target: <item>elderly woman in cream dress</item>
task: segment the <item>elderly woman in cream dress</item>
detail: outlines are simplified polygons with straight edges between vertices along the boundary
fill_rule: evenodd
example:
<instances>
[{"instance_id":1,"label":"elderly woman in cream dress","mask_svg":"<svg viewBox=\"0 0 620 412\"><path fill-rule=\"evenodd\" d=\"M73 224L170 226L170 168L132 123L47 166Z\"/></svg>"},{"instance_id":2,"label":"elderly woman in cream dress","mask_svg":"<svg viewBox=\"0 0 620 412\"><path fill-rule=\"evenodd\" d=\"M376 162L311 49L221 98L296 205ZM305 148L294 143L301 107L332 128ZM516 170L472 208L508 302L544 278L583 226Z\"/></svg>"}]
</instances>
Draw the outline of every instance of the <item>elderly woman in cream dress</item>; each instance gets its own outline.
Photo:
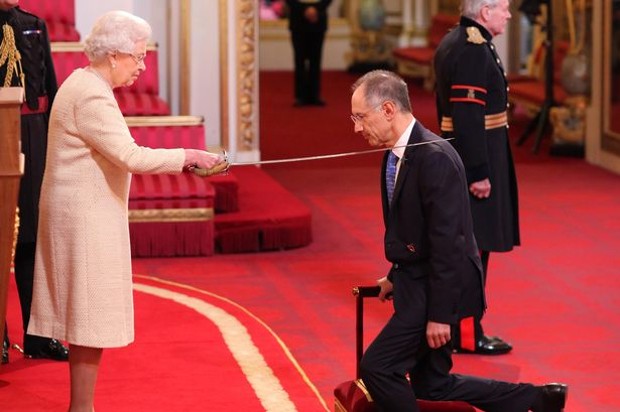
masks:
<instances>
[{"instance_id":1,"label":"elderly woman in cream dress","mask_svg":"<svg viewBox=\"0 0 620 412\"><path fill-rule=\"evenodd\" d=\"M134 324L131 262L128 223L128 194L132 173L182 173L184 169L195 167L212 168L223 161L220 156L203 151L188 149L152 149L138 146L131 135L113 94L113 88L131 85L146 68L144 60L151 29L147 21L126 12L114 11L99 17L85 43L85 51L91 63L88 67L74 71L60 87L51 112L46 166L40 202L39 242L36 254L34 296L28 333L66 340L70 345L71 401L69 411L92 411L96 379L103 348L126 346L134 340Z\"/></svg>"}]
</instances>

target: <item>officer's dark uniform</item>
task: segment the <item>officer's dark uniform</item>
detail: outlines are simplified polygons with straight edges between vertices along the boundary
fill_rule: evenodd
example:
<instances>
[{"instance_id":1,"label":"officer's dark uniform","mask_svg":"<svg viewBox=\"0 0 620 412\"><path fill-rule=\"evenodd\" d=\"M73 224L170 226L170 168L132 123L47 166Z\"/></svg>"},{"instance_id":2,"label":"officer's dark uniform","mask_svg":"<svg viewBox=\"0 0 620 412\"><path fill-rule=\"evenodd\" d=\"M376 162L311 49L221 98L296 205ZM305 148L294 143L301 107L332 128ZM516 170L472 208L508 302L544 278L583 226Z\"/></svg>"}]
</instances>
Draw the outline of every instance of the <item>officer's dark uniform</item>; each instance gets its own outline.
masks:
<instances>
[{"instance_id":1,"label":"officer's dark uniform","mask_svg":"<svg viewBox=\"0 0 620 412\"><path fill-rule=\"evenodd\" d=\"M325 35L328 25L327 9L332 0L286 0L289 11L289 28L291 35L294 55L295 101L296 105L311 104L323 104L320 94L320 86L322 51ZM318 12L318 20L315 24L307 20L304 15L308 7L315 7Z\"/></svg>"},{"instance_id":2,"label":"officer's dark uniform","mask_svg":"<svg viewBox=\"0 0 620 412\"><path fill-rule=\"evenodd\" d=\"M21 56L20 66L23 72L25 84L25 101L22 107L21 124L21 149L25 156L25 167L20 186L18 203L20 223L15 258L15 273L22 314L24 333L24 352L35 357L48 357L66 359L66 350L55 340L26 334L29 319L32 296L35 249L38 219L38 205L45 164L47 141L48 120L52 102L57 90L57 83L52 60L48 34L45 21L16 7L8 11L0 11L0 26L9 25L13 34L16 48ZM13 71L9 86L24 86L18 69L8 67L8 60L0 69L0 87L4 85L8 68ZM2 29L0 40L9 42Z\"/></svg>"},{"instance_id":3,"label":"officer's dark uniform","mask_svg":"<svg viewBox=\"0 0 620 412\"><path fill-rule=\"evenodd\" d=\"M486 199L470 198L476 242L488 262L488 251L505 252L520 244L518 213L518 201L516 177L508 136L507 111L508 103L508 86L503 66L492 42L492 36L483 26L468 18L462 17L459 25L445 36L437 49L434 61L437 86L437 108L443 138L455 138L452 142L459 153L465 166L468 184L489 178L491 185L491 195ZM473 323L469 321L467 329L460 335L456 330L455 343L457 349L461 343L464 348L473 349L483 336L480 322L477 318ZM475 337L475 343L470 339L466 342L465 336Z\"/></svg>"}]
</instances>

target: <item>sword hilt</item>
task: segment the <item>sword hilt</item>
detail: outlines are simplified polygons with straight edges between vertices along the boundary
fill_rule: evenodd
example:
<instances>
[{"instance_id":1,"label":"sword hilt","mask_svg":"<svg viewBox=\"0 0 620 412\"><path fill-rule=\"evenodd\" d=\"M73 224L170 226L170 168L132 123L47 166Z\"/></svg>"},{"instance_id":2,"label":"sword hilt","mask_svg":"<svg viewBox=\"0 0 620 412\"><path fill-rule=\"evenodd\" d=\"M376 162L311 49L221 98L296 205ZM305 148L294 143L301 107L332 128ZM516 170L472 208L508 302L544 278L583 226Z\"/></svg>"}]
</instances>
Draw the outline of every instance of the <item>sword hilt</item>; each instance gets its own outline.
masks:
<instances>
[{"instance_id":1,"label":"sword hilt","mask_svg":"<svg viewBox=\"0 0 620 412\"><path fill-rule=\"evenodd\" d=\"M195 167L190 170L198 176L203 177L207 177L227 172L231 166L228 162L224 161L224 162L218 164L208 169Z\"/></svg>"}]
</instances>

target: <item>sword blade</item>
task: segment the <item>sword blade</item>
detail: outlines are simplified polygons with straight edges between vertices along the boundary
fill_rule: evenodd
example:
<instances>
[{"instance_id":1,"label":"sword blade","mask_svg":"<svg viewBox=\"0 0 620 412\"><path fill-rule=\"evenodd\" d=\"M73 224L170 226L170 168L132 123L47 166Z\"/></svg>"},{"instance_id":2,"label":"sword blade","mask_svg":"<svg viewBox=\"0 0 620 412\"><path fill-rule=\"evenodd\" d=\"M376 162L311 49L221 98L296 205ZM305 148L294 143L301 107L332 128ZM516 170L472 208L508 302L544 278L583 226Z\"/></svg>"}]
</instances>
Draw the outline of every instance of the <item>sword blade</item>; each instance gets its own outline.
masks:
<instances>
[{"instance_id":1,"label":"sword blade","mask_svg":"<svg viewBox=\"0 0 620 412\"><path fill-rule=\"evenodd\" d=\"M275 164L299 162L347 157L380 152L397 148L404 148L423 145L450 140L454 138L449 138L445 139L441 138L435 140L404 145L389 148L369 149L365 150L322 155L310 156L291 158L268 160L241 162L229 162L230 166L255 165Z\"/></svg>"},{"instance_id":2,"label":"sword blade","mask_svg":"<svg viewBox=\"0 0 620 412\"><path fill-rule=\"evenodd\" d=\"M218 167L217 165L210 169L204 169L196 167L192 168L192 172L199 176L204 177L225 173L233 166L263 165L270 164L279 164L319 160L346 157L366 154L380 152L397 148L405 148L424 145L433 143L444 142L455 138L442 138L429 141L397 146L390 148L382 148L340 153L302 157L268 160L241 162L228 162L228 156L224 150L224 158L227 163L226 168Z\"/></svg>"}]
</instances>

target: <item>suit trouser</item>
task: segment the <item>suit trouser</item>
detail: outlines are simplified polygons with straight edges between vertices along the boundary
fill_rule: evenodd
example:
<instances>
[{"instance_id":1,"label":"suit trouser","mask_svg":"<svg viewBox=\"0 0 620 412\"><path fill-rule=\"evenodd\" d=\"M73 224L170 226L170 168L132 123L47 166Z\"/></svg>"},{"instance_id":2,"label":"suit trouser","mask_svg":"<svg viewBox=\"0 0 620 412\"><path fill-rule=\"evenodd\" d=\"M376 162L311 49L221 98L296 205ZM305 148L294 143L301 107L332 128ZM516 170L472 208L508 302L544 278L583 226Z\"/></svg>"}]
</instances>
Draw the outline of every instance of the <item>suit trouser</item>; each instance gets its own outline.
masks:
<instances>
[{"instance_id":1,"label":"suit trouser","mask_svg":"<svg viewBox=\"0 0 620 412\"><path fill-rule=\"evenodd\" d=\"M291 35L294 55L294 75L295 99L306 102L312 102L317 101L320 97L320 84L321 70L322 50L325 34L325 32L307 32L291 31Z\"/></svg>"},{"instance_id":2,"label":"suit trouser","mask_svg":"<svg viewBox=\"0 0 620 412\"><path fill-rule=\"evenodd\" d=\"M482 312L481 314L463 320L458 324L453 326L452 330L453 346L471 350L475 350L476 344L484 337L484 331L481 323L483 316ZM484 286L486 287L486 283L490 253L489 251L482 251L480 253L483 269Z\"/></svg>"},{"instance_id":3,"label":"suit trouser","mask_svg":"<svg viewBox=\"0 0 620 412\"><path fill-rule=\"evenodd\" d=\"M427 278L412 279L405 274L398 274L394 279L394 313L384 328L366 350L360 365L362 379L380 410L388 412L417 412L416 398L431 400L462 400L484 411L511 412L527 412L541 394L540 390L531 384L518 384L449 373L452 367L451 348L450 343L434 350L429 348L426 338L426 298Z\"/></svg>"}]
</instances>

